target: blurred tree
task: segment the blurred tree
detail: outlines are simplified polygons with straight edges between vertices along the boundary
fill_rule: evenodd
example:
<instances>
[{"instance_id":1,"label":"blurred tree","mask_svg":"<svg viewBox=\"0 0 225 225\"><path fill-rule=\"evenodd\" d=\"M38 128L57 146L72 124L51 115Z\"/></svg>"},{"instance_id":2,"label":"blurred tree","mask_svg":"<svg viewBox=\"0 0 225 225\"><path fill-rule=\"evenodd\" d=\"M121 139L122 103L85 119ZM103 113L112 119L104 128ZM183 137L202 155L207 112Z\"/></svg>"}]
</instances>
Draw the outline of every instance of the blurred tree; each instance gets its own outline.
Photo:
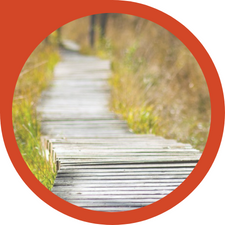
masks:
<instances>
[{"instance_id":1,"label":"blurred tree","mask_svg":"<svg viewBox=\"0 0 225 225\"><path fill-rule=\"evenodd\" d=\"M103 13L105 14L101 14L100 23L100 37L101 39L105 37L106 29L106 27L108 15L107 13Z\"/></svg>"},{"instance_id":2,"label":"blurred tree","mask_svg":"<svg viewBox=\"0 0 225 225\"><path fill-rule=\"evenodd\" d=\"M106 32L106 28L108 16L108 13L104 13L104 14L95 15L91 15L90 18L90 24L89 37L89 41L90 45L93 49L95 41L95 28L96 24L97 16L99 16L100 30L100 37L102 40L105 36Z\"/></svg>"},{"instance_id":3,"label":"blurred tree","mask_svg":"<svg viewBox=\"0 0 225 225\"><path fill-rule=\"evenodd\" d=\"M95 29L96 15L91 15L90 18L90 29L89 34L90 40L90 44L93 49L94 45L95 39L94 41L95 35Z\"/></svg>"},{"instance_id":4,"label":"blurred tree","mask_svg":"<svg viewBox=\"0 0 225 225\"><path fill-rule=\"evenodd\" d=\"M60 47L62 44L62 27L61 27L57 29L57 43Z\"/></svg>"},{"instance_id":5,"label":"blurred tree","mask_svg":"<svg viewBox=\"0 0 225 225\"><path fill-rule=\"evenodd\" d=\"M51 36L51 34L47 36L44 40L44 43L48 45L51 44L55 43L55 42L60 46L62 46L62 27L58 28L56 31L56 35L57 35L55 39L54 37L54 42Z\"/></svg>"}]
</instances>

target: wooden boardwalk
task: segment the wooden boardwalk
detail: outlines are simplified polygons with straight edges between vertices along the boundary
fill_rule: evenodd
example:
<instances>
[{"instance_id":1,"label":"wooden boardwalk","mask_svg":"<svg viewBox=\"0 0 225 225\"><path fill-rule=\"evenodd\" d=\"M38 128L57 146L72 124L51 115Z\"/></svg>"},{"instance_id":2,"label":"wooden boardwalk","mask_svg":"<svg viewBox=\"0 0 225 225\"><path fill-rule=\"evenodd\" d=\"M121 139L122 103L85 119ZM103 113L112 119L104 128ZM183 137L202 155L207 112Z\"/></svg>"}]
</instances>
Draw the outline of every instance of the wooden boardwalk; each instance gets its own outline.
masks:
<instances>
[{"instance_id":1,"label":"wooden boardwalk","mask_svg":"<svg viewBox=\"0 0 225 225\"><path fill-rule=\"evenodd\" d=\"M75 51L61 50L62 61L56 66L54 79L50 88L43 93L38 109L42 114L42 131L47 140L47 146L51 156L60 166L52 191L56 195L69 202L78 206L97 211L127 211L148 205L167 195L183 182L193 169L198 161L201 153L187 144L178 143L174 140L169 140L152 135L138 135L130 132L125 122L117 118L115 114L108 110L108 99L110 94L107 80L110 74L110 62L90 56L83 56Z\"/></svg>"}]
</instances>

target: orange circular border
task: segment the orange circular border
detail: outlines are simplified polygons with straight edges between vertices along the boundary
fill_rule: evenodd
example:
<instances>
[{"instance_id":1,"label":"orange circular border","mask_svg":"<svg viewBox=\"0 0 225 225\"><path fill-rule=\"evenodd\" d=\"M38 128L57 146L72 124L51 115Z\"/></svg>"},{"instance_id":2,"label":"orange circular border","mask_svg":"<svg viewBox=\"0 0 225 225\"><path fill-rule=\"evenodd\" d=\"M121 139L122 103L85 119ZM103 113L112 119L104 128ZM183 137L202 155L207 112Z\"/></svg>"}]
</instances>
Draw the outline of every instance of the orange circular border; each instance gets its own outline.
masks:
<instances>
[{"instance_id":1,"label":"orange circular border","mask_svg":"<svg viewBox=\"0 0 225 225\"><path fill-rule=\"evenodd\" d=\"M150 7L136 3L109 0L107 1L103 0L91 1L86 0L77 2L70 0L65 0L63 4L53 1L46 1L40 0L31 4L29 0L23 0L18 2L14 1L14 11L11 7L11 2L4 3L5 11L5 15L3 15L7 22L3 27L3 31L8 33L6 42L11 45L5 45L2 50L2 54L6 56L2 71L3 74L10 74L10 76L1 77L1 103L4 102L0 107L3 138L10 158L16 170L28 187L40 198L45 202L57 210L69 216L83 221L100 224L124 224L142 221L158 215L168 210L176 205L184 199L197 187L209 170L216 156L221 142L224 125L224 98L222 88L218 74L214 65L210 57L204 48L194 35L181 24L171 17L160 11ZM27 166L22 157L18 148L15 138L12 121L12 102L15 85L20 72L26 60L39 43L54 30L63 25L73 20L86 16L100 13L120 13L129 14L147 19L158 24L168 30L184 43L196 58L204 74L209 90L211 102L211 125L208 140L204 151L201 158L193 171L183 183L171 193L157 202L142 208L130 211L113 213L92 211L78 207L67 202L58 197L48 190L36 179ZM15 37L15 33L21 35ZM36 8L33 10L34 4Z\"/></svg>"}]
</instances>

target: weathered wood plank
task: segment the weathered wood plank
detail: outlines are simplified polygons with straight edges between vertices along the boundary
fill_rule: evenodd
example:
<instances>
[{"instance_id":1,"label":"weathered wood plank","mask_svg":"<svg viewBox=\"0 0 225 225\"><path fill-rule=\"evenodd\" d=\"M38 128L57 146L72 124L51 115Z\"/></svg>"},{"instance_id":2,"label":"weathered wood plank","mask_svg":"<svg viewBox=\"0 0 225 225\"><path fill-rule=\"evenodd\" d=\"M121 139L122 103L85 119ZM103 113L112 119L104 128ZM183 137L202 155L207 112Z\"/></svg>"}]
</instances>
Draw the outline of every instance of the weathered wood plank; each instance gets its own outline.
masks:
<instances>
[{"instance_id":1,"label":"weathered wood plank","mask_svg":"<svg viewBox=\"0 0 225 225\"><path fill-rule=\"evenodd\" d=\"M106 202L115 200L115 202L119 202L119 204L126 202L145 202L147 203L159 200L161 198L165 197L166 195L167 194L163 194L157 195L156 194L150 195L112 195L111 194L107 195L85 195L83 196L82 194L72 195L67 194L63 193L59 193L59 197L63 198L63 199L68 201L73 200L74 202L79 201L85 201L87 198L89 202L90 201L100 200L102 202Z\"/></svg>"},{"instance_id":2,"label":"weathered wood plank","mask_svg":"<svg viewBox=\"0 0 225 225\"><path fill-rule=\"evenodd\" d=\"M87 164L80 164L80 165L68 163L63 165L63 166L61 169L61 170L66 169L94 169L92 168L99 169L113 169L117 168L122 169L131 169L129 168L135 169L140 168L138 169L151 168L185 168L189 168L193 169L195 167L196 163L197 162L166 162L158 163L160 162L154 163L150 163L152 164L146 163L141 163L132 162L134 163L112 164L108 164L110 163L104 164L97 164L93 165Z\"/></svg>"},{"instance_id":3,"label":"weathered wood plank","mask_svg":"<svg viewBox=\"0 0 225 225\"><path fill-rule=\"evenodd\" d=\"M130 172L132 171L120 172L113 172L109 173L108 171L103 173L104 172L95 172L89 173L85 171L86 172L76 172L72 171L62 172L62 171L58 173L57 178L64 177L83 177L81 178L87 177L91 177L95 176L97 178L104 178L111 177L113 178L122 177L118 179L120 179L126 177L139 177L137 178L144 176L148 177L152 176L156 177L168 175L184 176L188 176L190 173L190 171L174 171L154 172L150 171L152 172L147 171L147 172L140 171Z\"/></svg>"},{"instance_id":4,"label":"weathered wood plank","mask_svg":"<svg viewBox=\"0 0 225 225\"><path fill-rule=\"evenodd\" d=\"M133 192L137 191L142 192L140 191L147 192L155 192L168 191L172 191L179 185L175 184L169 184L171 185L152 186L148 187L136 186L138 187L133 186L121 187L116 186L108 187L110 186L102 187L97 187L99 188L93 187L87 187L89 186L83 187L85 186L79 187L75 186L75 187L66 186L66 188L64 185L63 189L59 187L54 186L51 190L55 193L60 192L93 192L97 193L100 192L104 192L111 193L119 191L120 192Z\"/></svg>"},{"instance_id":5,"label":"weathered wood plank","mask_svg":"<svg viewBox=\"0 0 225 225\"><path fill-rule=\"evenodd\" d=\"M85 208L93 211L106 212L114 212L127 211L134 210L141 207L135 206L137 207L108 207L104 206L102 207L85 207ZM71 203L73 204L72 201Z\"/></svg>"},{"instance_id":6,"label":"weathered wood plank","mask_svg":"<svg viewBox=\"0 0 225 225\"><path fill-rule=\"evenodd\" d=\"M82 185L87 184L87 185L91 185L96 184L96 186L104 186L113 184L120 185L128 186L129 184L132 186L140 185L147 186L153 184L157 182L157 186L158 184L160 187L160 183L180 183L184 181L186 179L184 178L177 178L177 177L165 179L164 178L160 179L153 179L131 180L127 179L126 181L122 180L95 180L95 177L91 180L92 181L88 180L82 179ZM53 185L59 186L78 185L79 185L79 182L77 182L77 179L56 179L55 184Z\"/></svg>"},{"instance_id":7,"label":"weathered wood plank","mask_svg":"<svg viewBox=\"0 0 225 225\"><path fill-rule=\"evenodd\" d=\"M149 161L150 162L155 159L172 159L172 157L177 158L175 159L182 158L184 161L187 157L191 157L188 159L192 159L192 156L197 158L198 154L194 152L188 153L182 153L178 156L177 152L164 152L166 151L160 152L154 152L146 153L140 152L142 153L134 152L133 153L127 152L123 153L117 152L119 153L102 152L96 151L97 152L83 151L75 151L69 152L57 151L56 149L57 156L62 159L86 159L90 158L95 159L110 159L114 160L117 158L120 160L126 158L129 160L135 157L137 159L145 159Z\"/></svg>"},{"instance_id":8,"label":"weathered wood plank","mask_svg":"<svg viewBox=\"0 0 225 225\"><path fill-rule=\"evenodd\" d=\"M66 166L63 170L63 168L59 171L58 172L58 176L59 174L70 173L74 173L78 174L80 173L93 175L93 174L97 175L100 174L113 174L128 173L132 174L139 173L168 173L166 174L175 173L186 173L190 174L190 172L194 169L192 168L186 167L188 168L142 168L122 168L104 168L106 169L99 168L101 169L95 168L72 168L68 168L67 170Z\"/></svg>"},{"instance_id":9,"label":"weathered wood plank","mask_svg":"<svg viewBox=\"0 0 225 225\"><path fill-rule=\"evenodd\" d=\"M189 160L190 161L197 161L196 157L191 157L193 158L187 157L166 157L155 157L153 160L152 158L146 159L145 157L143 158L138 159L135 157L131 158L131 157L127 158L123 158L121 159L115 158L95 158L97 159L89 158L85 158L69 159L65 159L61 158L60 160L62 164L65 163L73 163L82 164L86 163L93 164L114 164L129 163L133 163L134 159L137 163L161 162L165 163L166 162L180 162Z\"/></svg>"},{"instance_id":10,"label":"weathered wood plank","mask_svg":"<svg viewBox=\"0 0 225 225\"><path fill-rule=\"evenodd\" d=\"M193 149L190 149L189 146L184 145L176 144L171 145L166 143L158 143L144 147L140 146L136 147L132 147L136 145L135 144L131 146L121 146L116 145L115 147L113 146L108 145L104 146L96 146L93 142L93 145L91 144L87 147L78 144L70 145L67 144L63 145L63 148L66 150L70 151L79 149L85 151L91 151L91 150L95 151L99 150L100 151L118 151L116 150L121 151L145 151L169 151L178 150L180 149L184 151L192 151L197 152ZM54 147L54 149L58 150L62 149L62 144L55 144Z\"/></svg>"}]
</instances>

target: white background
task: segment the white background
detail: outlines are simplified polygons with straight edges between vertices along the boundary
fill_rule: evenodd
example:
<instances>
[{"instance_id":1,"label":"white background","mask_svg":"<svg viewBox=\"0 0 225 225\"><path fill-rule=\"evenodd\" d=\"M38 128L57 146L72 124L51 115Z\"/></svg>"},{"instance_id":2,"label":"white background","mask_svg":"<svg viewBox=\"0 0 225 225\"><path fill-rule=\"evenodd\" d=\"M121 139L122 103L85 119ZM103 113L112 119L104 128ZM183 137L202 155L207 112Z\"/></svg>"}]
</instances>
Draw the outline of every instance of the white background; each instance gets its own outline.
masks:
<instances>
[{"instance_id":1,"label":"white background","mask_svg":"<svg viewBox=\"0 0 225 225\"><path fill-rule=\"evenodd\" d=\"M225 32L224 25L225 21L224 2L219 0L187 0L189 1L181 0L143 0L134 2L142 3L158 9L168 14L176 19L184 25L201 41L213 60L218 71L224 88L225 82L224 76L225 72L225 56ZM223 140L217 157L211 169L201 184L183 201L172 209L156 217L140 223L142 225L149 224L153 225L170 224L177 225L196 224L213 225L211 224L221 225L225 224L225 156L225 144ZM68 225L73 224L79 225L88 223L79 221L69 217L55 210L43 202L25 185L16 172L9 159L2 139L2 135L0 133L0 157L1 161L0 166L1 183L0 184L0 205L1 209L0 224L21 224L25 225L48 224L66 224Z\"/></svg>"}]
</instances>

